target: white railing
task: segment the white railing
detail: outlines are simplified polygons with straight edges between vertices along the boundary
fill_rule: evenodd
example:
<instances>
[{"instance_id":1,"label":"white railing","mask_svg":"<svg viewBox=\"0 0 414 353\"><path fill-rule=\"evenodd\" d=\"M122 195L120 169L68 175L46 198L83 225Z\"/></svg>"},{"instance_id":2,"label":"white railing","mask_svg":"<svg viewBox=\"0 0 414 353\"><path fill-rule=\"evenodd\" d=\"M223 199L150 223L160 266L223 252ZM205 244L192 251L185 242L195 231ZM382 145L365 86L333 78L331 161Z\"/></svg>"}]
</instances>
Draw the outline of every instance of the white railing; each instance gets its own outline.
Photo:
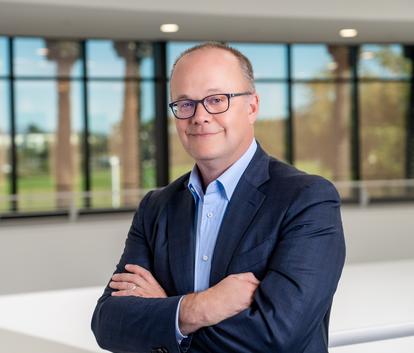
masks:
<instances>
[{"instance_id":1,"label":"white railing","mask_svg":"<svg viewBox=\"0 0 414 353\"><path fill-rule=\"evenodd\" d=\"M55 192L33 193L28 193L16 195L0 195L0 205L6 205L9 209L9 205L15 202L23 212L53 212L60 211L67 212L70 220L75 222L78 218L81 210L85 208L83 204L87 201L92 204L97 203L91 209L110 208L115 210L121 208L136 208L142 197L150 190L146 189L129 189L120 191L100 191L78 192ZM5 210L3 214L11 214L10 210ZM0 220L2 211L0 207ZM123 202L120 200L126 200Z\"/></svg>"},{"instance_id":2,"label":"white railing","mask_svg":"<svg viewBox=\"0 0 414 353\"><path fill-rule=\"evenodd\" d=\"M42 193L38 192L15 195L0 195L0 219L2 213L6 214L11 212L8 209L11 203L16 202L22 212L53 211L63 211L68 212L70 220L77 220L80 210L84 208L85 199L92 203L92 208L111 208L115 210L120 208L127 207L134 208L145 194L149 190L145 189L139 189L119 190L115 189L106 191L74 192L48 192ZM388 197L407 198L414 199L414 179L402 179L400 180L378 180L356 181L338 181L334 183L343 199L353 198L357 200L360 206L367 207L373 198L381 197L386 199ZM126 197L130 202L125 202Z\"/></svg>"},{"instance_id":3,"label":"white railing","mask_svg":"<svg viewBox=\"0 0 414 353\"><path fill-rule=\"evenodd\" d=\"M388 198L395 197L403 199L404 198L411 197L414 201L414 179L394 179L392 180L375 180L353 181L338 181L334 182L335 186L337 187L338 191L344 199L357 195L359 204L360 206L364 207L368 206L372 199L377 197Z\"/></svg>"}]
</instances>

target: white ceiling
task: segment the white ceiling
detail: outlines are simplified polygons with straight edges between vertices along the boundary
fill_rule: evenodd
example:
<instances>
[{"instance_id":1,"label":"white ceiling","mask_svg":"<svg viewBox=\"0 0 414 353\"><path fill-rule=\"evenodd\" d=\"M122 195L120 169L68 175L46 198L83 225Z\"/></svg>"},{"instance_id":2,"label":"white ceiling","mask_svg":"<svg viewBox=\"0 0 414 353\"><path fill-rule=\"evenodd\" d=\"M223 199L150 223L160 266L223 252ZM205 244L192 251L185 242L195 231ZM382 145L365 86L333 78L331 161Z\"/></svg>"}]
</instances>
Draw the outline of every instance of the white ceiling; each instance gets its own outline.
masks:
<instances>
[{"instance_id":1,"label":"white ceiling","mask_svg":"<svg viewBox=\"0 0 414 353\"><path fill-rule=\"evenodd\" d=\"M364 42L399 42L414 43L414 0L396 0L392 1L376 0L353 0L341 1L315 0L311 1L301 0L259 0L253 1L237 0L214 0L206 1L188 0L172 1L154 0L150 1L128 0L0 0L0 35L18 35L85 38L103 38L161 40L216 40L239 41L288 42L333 42L337 43ZM357 28L360 34L354 39L341 39L337 32L342 28ZM173 34L164 34L159 31L159 26L163 23L178 23L181 31Z\"/></svg>"}]
</instances>

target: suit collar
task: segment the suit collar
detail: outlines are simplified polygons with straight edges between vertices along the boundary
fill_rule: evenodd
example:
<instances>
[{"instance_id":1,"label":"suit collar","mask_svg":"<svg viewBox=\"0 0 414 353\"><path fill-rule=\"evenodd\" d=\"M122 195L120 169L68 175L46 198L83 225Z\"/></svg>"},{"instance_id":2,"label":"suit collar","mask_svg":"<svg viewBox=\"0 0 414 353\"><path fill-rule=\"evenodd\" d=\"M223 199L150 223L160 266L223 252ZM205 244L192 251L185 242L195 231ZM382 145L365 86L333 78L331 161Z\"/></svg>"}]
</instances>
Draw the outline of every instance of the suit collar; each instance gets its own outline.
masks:
<instances>
[{"instance_id":1,"label":"suit collar","mask_svg":"<svg viewBox=\"0 0 414 353\"><path fill-rule=\"evenodd\" d=\"M226 275L228 266L237 247L249 226L258 212L266 197L258 188L269 179L269 157L262 149L259 144L256 152L246 170L242 176L228 205L220 228L215 247L212 262L210 277L210 287L219 282Z\"/></svg>"},{"instance_id":2,"label":"suit collar","mask_svg":"<svg viewBox=\"0 0 414 353\"><path fill-rule=\"evenodd\" d=\"M195 236L194 219L195 207L193 197L187 188L184 188L175 192L167 206L168 218L167 233L168 231L169 260L172 277L176 288L177 294L184 294L193 292L194 288L194 273L195 251Z\"/></svg>"},{"instance_id":3,"label":"suit collar","mask_svg":"<svg viewBox=\"0 0 414 353\"><path fill-rule=\"evenodd\" d=\"M232 256L246 231L263 203L266 197L258 188L269 179L269 157L258 144L256 151L254 155L238 183L224 215L217 239L213 256L210 277L210 286L216 285L225 275ZM196 237L194 220L195 208L194 198L188 188L188 176L183 184L181 189L176 192L168 204L168 223L169 259L172 275L178 295L193 292L194 286L195 242Z\"/></svg>"}]
</instances>

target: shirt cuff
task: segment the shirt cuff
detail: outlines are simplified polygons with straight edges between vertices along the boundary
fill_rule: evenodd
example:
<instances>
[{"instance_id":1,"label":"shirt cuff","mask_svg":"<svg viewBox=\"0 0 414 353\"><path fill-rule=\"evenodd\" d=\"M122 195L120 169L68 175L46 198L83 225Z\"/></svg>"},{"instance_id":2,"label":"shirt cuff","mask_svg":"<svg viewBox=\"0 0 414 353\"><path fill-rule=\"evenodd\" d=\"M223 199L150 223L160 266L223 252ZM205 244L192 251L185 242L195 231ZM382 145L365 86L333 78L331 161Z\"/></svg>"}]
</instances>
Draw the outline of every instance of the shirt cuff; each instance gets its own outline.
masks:
<instances>
[{"instance_id":1,"label":"shirt cuff","mask_svg":"<svg viewBox=\"0 0 414 353\"><path fill-rule=\"evenodd\" d=\"M176 339L179 345L183 339L189 337L182 334L179 328L179 313L181 302L184 297L185 296L182 296L179 301L177 306L175 322Z\"/></svg>"}]
</instances>

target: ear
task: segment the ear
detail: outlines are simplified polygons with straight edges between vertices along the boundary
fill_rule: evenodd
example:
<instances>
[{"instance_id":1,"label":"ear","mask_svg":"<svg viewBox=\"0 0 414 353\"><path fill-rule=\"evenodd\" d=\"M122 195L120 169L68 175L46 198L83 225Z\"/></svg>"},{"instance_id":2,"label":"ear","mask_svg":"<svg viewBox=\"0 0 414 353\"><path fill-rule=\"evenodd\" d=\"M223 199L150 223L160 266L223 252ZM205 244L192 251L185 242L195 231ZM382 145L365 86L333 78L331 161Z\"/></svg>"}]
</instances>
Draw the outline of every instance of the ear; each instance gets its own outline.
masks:
<instances>
[{"instance_id":1,"label":"ear","mask_svg":"<svg viewBox=\"0 0 414 353\"><path fill-rule=\"evenodd\" d=\"M249 114L248 112L249 120L250 124L254 124L257 118L259 110L259 97L257 93L255 91L251 96L250 94L249 104Z\"/></svg>"}]
</instances>

